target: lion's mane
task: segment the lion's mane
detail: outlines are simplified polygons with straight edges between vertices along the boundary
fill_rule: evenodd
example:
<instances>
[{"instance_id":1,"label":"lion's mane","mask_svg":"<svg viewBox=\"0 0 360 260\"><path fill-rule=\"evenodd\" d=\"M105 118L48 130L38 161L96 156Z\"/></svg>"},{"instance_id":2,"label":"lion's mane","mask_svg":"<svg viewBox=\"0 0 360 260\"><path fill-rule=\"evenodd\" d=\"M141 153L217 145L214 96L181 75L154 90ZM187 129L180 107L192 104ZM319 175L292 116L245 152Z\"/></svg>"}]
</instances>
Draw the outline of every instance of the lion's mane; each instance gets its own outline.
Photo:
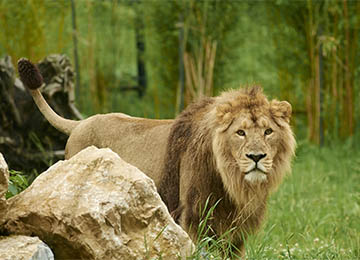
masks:
<instances>
[{"instance_id":1,"label":"lion's mane","mask_svg":"<svg viewBox=\"0 0 360 260\"><path fill-rule=\"evenodd\" d=\"M291 108L276 100L269 102L259 86L240 90L229 91L218 97L208 98L189 106L183 113L178 116L173 125L169 136L164 168L164 175L159 191L162 198L175 218L190 234L194 238L197 234L196 230L201 218L199 209L204 207L205 203L210 196L209 207L219 201L213 213L213 217L208 222L215 234L220 235L234 226L239 232L233 232L233 242L237 247L241 247L243 242L240 237L253 232L259 227L263 217L269 192L275 189L280 183L285 173L290 171L291 158L294 156L295 140L289 124ZM277 152L273 159L273 166L267 181L256 185L251 185L239 177L240 173L236 162L227 148L227 141L217 135L215 131L224 131L239 114L244 109L251 112L252 120L256 120L262 113L268 113L271 119L281 130L281 137L276 145ZM182 178L187 179L189 184L181 192L185 192L186 199L181 201L180 186ZM188 165L186 172L181 169L182 165Z\"/></svg>"}]
</instances>

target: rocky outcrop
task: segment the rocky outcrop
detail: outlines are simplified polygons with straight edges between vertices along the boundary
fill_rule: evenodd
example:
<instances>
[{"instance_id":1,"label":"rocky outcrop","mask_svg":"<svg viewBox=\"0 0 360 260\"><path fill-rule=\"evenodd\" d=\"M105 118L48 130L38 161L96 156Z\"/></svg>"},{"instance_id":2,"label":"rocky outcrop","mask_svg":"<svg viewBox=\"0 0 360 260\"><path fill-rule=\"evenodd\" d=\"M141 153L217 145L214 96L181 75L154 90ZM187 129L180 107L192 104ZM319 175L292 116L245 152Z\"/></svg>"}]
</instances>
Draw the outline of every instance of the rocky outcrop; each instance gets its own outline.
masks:
<instances>
[{"instance_id":1,"label":"rocky outcrop","mask_svg":"<svg viewBox=\"0 0 360 260\"><path fill-rule=\"evenodd\" d=\"M0 235L0 259L13 260L53 260L54 256L50 248L37 237L19 236L13 236L1 237ZM8 189L9 173L7 164L2 154L0 152L0 223L7 212L7 202L5 198L5 195Z\"/></svg>"},{"instance_id":2,"label":"rocky outcrop","mask_svg":"<svg viewBox=\"0 0 360 260\"><path fill-rule=\"evenodd\" d=\"M8 237L0 237L0 259L13 260L53 260L54 256L52 252L49 247L38 238L37 237L19 236L10 236Z\"/></svg>"},{"instance_id":3,"label":"rocky outcrop","mask_svg":"<svg viewBox=\"0 0 360 260\"><path fill-rule=\"evenodd\" d=\"M8 189L8 185L9 177L8 167L6 162L2 154L0 152L0 199L4 199L4 196Z\"/></svg>"},{"instance_id":4,"label":"rocky outcrop","mask_svg":"<svg viewBox=\"0 0 360 260\"><path fill-rule=\"evenodd\" d=\"M2 154L0 152L0 219L2 218L5 213L6 209L6 204L5 195L8 189L8 185L9 177L8 167L6 162Z\"/></svg>"},{"instance_id":5,"label":"rocky outcrop","mask_svg":"<svg viewBox=\"0 0 360 260\"><path fill-rule=\"evenodd\" d=\"M157 192L153 181L135 167L126 163L116 154L109 149L98 149L94 147L89 147L67 161L58 162L39 176L27 190L9 200L9 208L3 222L0 225L0 231L12 234L35 235L48 244L53 251L57 259L69 258L94 259L151 259L155 258L170 259L177 259L191 253L193 245L187 234L174 222Z\"/></svg>"}]
</instances>

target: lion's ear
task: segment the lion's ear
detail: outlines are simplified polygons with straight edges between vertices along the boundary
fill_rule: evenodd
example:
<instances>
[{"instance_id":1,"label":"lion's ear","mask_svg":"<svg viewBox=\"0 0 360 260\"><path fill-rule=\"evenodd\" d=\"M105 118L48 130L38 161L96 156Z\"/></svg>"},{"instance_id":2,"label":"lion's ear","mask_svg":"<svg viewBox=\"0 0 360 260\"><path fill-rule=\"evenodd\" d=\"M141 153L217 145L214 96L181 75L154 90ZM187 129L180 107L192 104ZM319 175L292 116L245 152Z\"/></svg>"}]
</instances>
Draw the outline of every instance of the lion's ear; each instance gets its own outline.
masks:
<instances>
[{"instance_id":1,"label":"lion's ear","mask_svg":"<svg viewBox=\"0 0 360 260\"><path fill-rule=\"evenodd\" d=\"M273 116L275 117L284 119L287 123L290 123L290 120L292 112L292 108L291 104L286 101L282 101L272 100L270 106L270 110Z\"/></svg>"},{"instance_id":2,"label":"lion's ear","mask_svg":"<svg viewBox=\"0 0 360 260\"><path fill-rule=\"evenodd\" d=\"M233 117L231 112L232 110L231 104L227 103L226 104L218 105L215 110L216 116L217 125L220 126L221 131L226 131L231 124L233 120Z\"/></svg>"}]
</instances>

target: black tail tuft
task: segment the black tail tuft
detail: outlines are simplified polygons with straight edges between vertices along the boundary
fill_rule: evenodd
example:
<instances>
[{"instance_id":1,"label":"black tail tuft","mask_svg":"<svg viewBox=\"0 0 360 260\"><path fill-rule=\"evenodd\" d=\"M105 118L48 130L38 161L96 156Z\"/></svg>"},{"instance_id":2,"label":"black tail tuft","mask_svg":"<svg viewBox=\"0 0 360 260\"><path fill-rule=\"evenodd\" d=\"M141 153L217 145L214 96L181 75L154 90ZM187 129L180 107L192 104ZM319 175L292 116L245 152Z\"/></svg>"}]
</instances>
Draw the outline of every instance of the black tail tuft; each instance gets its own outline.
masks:
<instances>
[{"instance_id":1,"label":"black tail tuft","mask_svg":"<svg viewBox=\"0 0 360 260\"><path fill-rule=\"evenodd\" d=\"M18 70L20 77L21 80L25 86L32 90L34 90L40 87L43 83L43 78L39 70L36 65L35 65L27 59L25 58L20 58L18 62Z\"/></svg>"}]
</instances>

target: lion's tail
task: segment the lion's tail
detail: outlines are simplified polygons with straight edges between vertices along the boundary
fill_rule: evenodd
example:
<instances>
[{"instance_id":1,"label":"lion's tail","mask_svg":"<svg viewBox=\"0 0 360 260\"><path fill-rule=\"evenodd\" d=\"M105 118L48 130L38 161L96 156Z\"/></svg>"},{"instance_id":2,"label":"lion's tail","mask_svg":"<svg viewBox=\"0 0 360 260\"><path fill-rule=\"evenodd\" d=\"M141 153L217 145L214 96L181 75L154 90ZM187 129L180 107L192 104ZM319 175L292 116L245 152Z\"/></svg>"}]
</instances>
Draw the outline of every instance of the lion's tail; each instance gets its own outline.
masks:
<instances>
[{"instance_id":1,"label":"lion's tail","mask_svg":"<svg viewBox=\"0 0 360 260\"><path fill-rule=\"evenodd\" d=\"M70 120L62 117L55 113L51 107L49 106L39 90L43 83L43 78L39 70L36 65L35 65L25 58L21 58L18 62L18 69L21 80L25 86L29 89L32 96L37 106L46 119L48 120L50 124L60 131L68 135L72 132L72 131L79 123L79 121Z\"/></svg>"}]
</instances>

